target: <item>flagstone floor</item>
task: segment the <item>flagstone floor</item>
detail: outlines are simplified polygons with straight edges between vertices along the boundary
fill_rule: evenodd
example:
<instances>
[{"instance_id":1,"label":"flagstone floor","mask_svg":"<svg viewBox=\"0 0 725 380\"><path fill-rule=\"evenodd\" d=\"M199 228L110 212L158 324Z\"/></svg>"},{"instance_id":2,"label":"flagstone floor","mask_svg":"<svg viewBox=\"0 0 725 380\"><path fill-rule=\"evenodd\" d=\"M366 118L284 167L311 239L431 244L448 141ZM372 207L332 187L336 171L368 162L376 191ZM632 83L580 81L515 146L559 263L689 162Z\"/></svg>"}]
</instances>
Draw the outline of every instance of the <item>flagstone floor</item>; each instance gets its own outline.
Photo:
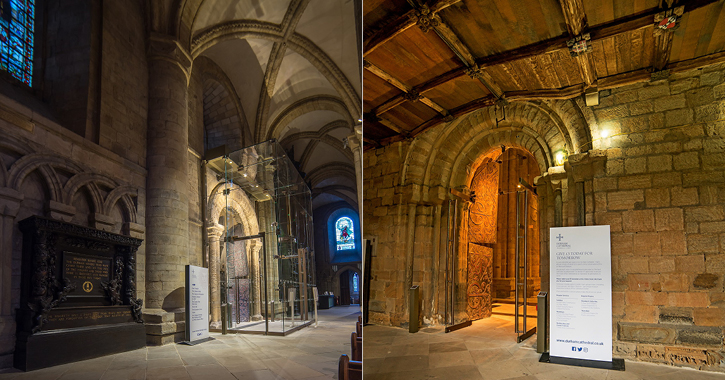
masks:
<instances>
[{"instance_id":1,"label":"flagstone floor","mask_svg":"<svg viewBox=\"0 0 725 380\"><path fill-rule=\"evenodd\" d=\"M254 335L231 335L212 334L214 340L194 346L175 344L158 347L148 347L134 351L28 372L24 372L13 369L0 372L0 380L36 379L41 380L122 380L138 379L143 380L180 379L207 380L269 380L278 379L295 380L299 379L312 380L333 379L337 378L338 361L341 354L350 355L350 335L355 329L355 323L360 313L359 306L338 306L331 309L319 311L319 324L317 328L310 326L285 337Z\"/></svg>"},{"instance_id":2,"label":"flagstone floor","mask_svg":"<svg viewBox=\"0 0 725 380\"><path fill-rule=\"evenodd\" d=\"M725 373L704 372L691 369L631 361L625 361L625 371L616 371L542 363L538 362L540 355L535 350L536 335L517 345L513 325L513 317L494 316L487 319L474 322L472 326L445 334L442 328L425 328L414 334L410 334L407 329L369 325L364 327L363 371L365 380L386 380L453 379L457 380L478 379L493 380L498 379L521 380L587 380L635 380L640 379L669 380L725 380Z\"/></svg>"}]
</instances>

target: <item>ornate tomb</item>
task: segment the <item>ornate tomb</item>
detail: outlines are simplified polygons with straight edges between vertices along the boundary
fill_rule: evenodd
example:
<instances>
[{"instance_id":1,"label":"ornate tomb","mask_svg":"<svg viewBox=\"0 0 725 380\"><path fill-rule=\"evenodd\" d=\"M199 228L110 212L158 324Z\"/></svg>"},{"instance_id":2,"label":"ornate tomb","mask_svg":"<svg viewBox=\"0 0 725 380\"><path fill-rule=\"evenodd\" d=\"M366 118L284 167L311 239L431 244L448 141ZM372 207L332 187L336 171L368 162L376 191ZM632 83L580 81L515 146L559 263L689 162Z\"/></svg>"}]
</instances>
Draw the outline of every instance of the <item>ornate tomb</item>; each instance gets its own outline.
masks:
<instances>
[{"instance_id":1,"label":"ornate tomb","mask_svg":"<svg viewBox=\"0 0 725 380\"><path fill-rule=\"evenodd\" d=\"M21 221L19 225L24 237L22 264L20 306L17 313L17 335L14 366L20 369L31 370L145 347L145 330L141 314L142 300L136 299L135 280L135 264L136 252L143 240L35 216Z\"/></svg>"}]
</instances>

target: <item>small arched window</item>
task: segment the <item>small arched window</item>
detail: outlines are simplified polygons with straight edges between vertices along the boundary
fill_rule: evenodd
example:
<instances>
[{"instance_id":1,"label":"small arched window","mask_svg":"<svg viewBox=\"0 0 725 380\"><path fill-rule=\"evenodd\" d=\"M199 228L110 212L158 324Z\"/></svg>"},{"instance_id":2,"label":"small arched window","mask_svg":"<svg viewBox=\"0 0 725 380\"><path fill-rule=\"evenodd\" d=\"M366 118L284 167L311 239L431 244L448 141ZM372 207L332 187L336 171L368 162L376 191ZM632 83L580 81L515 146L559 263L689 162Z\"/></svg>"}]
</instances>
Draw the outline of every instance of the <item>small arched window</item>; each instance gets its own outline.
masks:
<instances>
[{"instance_id":1,"label":"small arched window","mask_svg":"<svg viewBox=\"0 0 725 380\"><path fill-rule=\"evenodd\" d=\"M353 221L348 217L341 217L336 221L335 225L337 249L338 251L345 250L350 250L355 248Z\"/></svg>"},{"instance_id":2,"label":"small arched window","mask_svg":"<svg viewBox=\"0 0 725 380\"><path fill-rule=\"evenodd\" d=\"M32 87L34 29L35 9L35 0L0 0L0 69L10 73L12 77Z\"/></svg>"},{"instance_id":3,"label":"small arched window","mask_svg":"<svg viewBox=\"0 0 725 380\"><path fill-rule=\"evenodd\" d=\"M352 284L353 292L358 292L359 290L359 277L357 273L353 273Z\"/></svg>"}]
</instances>

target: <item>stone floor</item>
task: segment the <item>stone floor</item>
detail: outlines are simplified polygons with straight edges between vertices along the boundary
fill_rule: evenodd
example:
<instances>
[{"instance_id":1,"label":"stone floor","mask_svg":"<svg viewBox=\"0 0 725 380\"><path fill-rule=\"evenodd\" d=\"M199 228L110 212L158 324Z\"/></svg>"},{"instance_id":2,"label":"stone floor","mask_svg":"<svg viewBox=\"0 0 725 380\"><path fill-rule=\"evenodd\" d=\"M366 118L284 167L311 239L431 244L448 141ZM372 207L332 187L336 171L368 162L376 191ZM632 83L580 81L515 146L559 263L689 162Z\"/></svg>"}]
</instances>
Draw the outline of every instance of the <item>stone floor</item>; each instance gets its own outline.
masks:
<instances>
[{"instance_id":1,"label":"stone floor","mask_svg":"<svg viewBox=\"0 0 725 380\"><path fill-rule=\"evenodd\" d=\"M360 314L359 306L339 306L328 310L319 310L319 327L308 327L284 337L255 335L231 335L212 334L215 340L194 346L178 344L145 348L134 351L28 372L21 372L17 370L7 370L0 374L0 380L12 379L67 380L122 380L133 379L150 380L159 379L268 380L279 379L294 380L298 379L315 380L337 378L338 359L342 353L350 354L350 335L355 329L355 322Z\"/></svg>"},{"instance_id":2,"label":"stone floor","mask_svg":"<svg viewBox=\"0 0 725 380\"><path fill-rule=\"evenodd\" d=\"M512 317L494 316L488 319L474 322L472 326L446 334L442 328L426 328L413 335L405 329L370 325L364 327L364 350L363 371L365 380L383 380L454 379L458 380L477 379L543 380L556 379L633 380L637 379L676 380L725 380L725 373L715 373L655 364L625 361L626 371L616 371L541 363L534 347L536 335L520 344L516 343Z\"/></svg>"}]
</instances>

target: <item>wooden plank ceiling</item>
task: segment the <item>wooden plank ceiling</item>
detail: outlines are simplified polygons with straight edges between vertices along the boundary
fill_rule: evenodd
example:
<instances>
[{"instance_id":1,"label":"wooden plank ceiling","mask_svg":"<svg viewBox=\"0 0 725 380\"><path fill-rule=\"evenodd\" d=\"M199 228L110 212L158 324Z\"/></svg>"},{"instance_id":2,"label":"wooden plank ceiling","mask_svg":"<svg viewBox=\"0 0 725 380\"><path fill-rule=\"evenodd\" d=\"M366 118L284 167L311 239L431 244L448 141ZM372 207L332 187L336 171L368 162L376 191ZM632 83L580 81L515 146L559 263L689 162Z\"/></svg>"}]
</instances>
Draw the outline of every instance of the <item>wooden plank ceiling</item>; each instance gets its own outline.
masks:
<instances>
[{"instance_id":1,"label":"wooden plank ceiling","mask_svg":"<svg viewBox=\"0 0 725 380\"><path fill-rule=\"evenodd\" d=\"M719 0L374 0L364 0L364 34L364 136L367 149L415 136L429 128L479 108L517 99L568 99L588 91L600 90L665 76L671 71L686 70L725 60L725 1ZM588 35L590 49L576 56L571 53L566 41ZM679 16L676 28L664 30L657 27L659 21L672 15Z\"/></svg>"}]
</instances>

